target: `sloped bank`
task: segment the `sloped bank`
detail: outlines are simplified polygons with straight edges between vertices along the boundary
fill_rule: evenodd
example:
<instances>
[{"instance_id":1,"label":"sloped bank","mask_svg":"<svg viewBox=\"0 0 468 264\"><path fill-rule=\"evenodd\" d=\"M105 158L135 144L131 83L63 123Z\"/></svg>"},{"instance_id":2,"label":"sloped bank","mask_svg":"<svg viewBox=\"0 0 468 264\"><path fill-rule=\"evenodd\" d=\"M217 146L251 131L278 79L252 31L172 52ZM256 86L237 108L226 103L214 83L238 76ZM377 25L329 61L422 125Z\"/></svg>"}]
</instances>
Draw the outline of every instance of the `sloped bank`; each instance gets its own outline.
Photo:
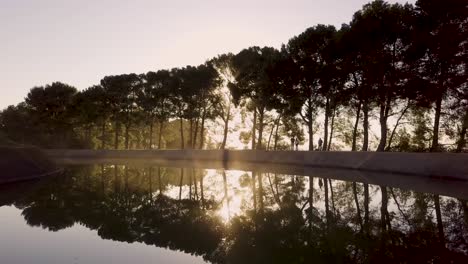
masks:
<instances>
[{"instance_id":1,"label":"sloped bank","mask_svg":"<svg viewBox=\"0 0 468 264\"><path fill-rule=\"evenodd\" d=\"M50 159L40 149L32 147L12 146L0 146L0 184L10 183L39 178L58 173L60 171Z\"/></svg>"},{"instance_id":2,"label":"sloped bank","mask_svg":"<svg viewBox=\"0 0 468 264\"><path fill-rule=\"evenodd\" d=\"M45 154L54 159L64 160L71 159L144 159L165 161L170 160L188 161L192 162L215 161L231 166L237 163L256 163L266 165L275 164L327 168L348 169L375 172L394 173L460 180L468 180L468 154L442 153L433 153L359 152L329 152L287 151L224 150L46 150Z\"/></svg>"}]
</instances>

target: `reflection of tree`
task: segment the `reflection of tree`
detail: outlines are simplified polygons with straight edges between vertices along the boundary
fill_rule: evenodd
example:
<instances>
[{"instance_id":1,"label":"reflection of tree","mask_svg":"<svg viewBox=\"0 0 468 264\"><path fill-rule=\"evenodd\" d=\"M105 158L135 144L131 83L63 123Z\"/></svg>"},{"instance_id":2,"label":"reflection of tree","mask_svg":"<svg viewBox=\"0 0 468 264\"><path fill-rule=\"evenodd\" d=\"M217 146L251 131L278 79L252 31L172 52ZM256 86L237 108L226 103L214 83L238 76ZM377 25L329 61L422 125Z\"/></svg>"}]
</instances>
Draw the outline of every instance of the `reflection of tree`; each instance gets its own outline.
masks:
<instances>
[{"instance_id":1,"label":"reflection of tree","mask_svg":"<svg viewBox=\"0 0 468 264\"><path fill-rule=\"evenodd\" d=\"M439 242L442 244L440 245L445 245L445 241L443 228L441 211L440 204L440 200L438 195L433 195L435 208L436 213L437 225L438 232L439 238Z\"/></svg>"},{"instance_id":2,"label":"reflection of tree","mask_svg":"<svg viewBox=\"0 0 468 264\"><path fill-rule=\"evenodd\" d=\"M223 185L224 195L223 200L225 201L227 209L227 213L229 221L231 219L230 204L230 199L228 195L228 189L227 182L226 171L224 170L222 170L223 181Z\"/></svg>"},{"instance_id":3,"label":"reflection of tree","mask_svg":"<svg viewBox=\"0 0 468 264\"><path fill-rule=\"evenodd\" d=\"M352 183L353 192L353 196L356 208L357 213L356 213L358 220L358 221L360 228L360 232L362 232L364 228L363 225L359 203L357 189L357 183L355 182Z\"/></svg>"},{"instance_id":4,"label":"reflection of tree","mask_svg":"<svg viewBox=\"0 0 468 264\"><path fill-rule=\"evenodd\" d=\"M255 172L241 179L249 204L233 216L230 211L230 199L236 198L228 196L228 178L225 171L220 171L222 182L217 186L212 186L211 176L204 171L189 169L175 169L147 167L143 169L127 166L101 166L69 169L67 177L54 178L32 190L30 194L14 202L16 206L23 209L23 214L28 224L56 231L79 223L98 232L102 238L130 242L139 242L202 256L213 263L309 263L313 262L358 263L416 263L466 261L468 230L468 205L465 201L379 186L319 178L319 189L314 189L314 178ZM227 205L229 224L222 223L216 212L224 201ZM190 188L191 184L193 189L192 196L183 197L181 188ZM382 196L378 203L370 202L375 196ZM211 185L204 189L204 177ZM445 243L439 243L442 229Z\"/></svg>"}]
</instances>

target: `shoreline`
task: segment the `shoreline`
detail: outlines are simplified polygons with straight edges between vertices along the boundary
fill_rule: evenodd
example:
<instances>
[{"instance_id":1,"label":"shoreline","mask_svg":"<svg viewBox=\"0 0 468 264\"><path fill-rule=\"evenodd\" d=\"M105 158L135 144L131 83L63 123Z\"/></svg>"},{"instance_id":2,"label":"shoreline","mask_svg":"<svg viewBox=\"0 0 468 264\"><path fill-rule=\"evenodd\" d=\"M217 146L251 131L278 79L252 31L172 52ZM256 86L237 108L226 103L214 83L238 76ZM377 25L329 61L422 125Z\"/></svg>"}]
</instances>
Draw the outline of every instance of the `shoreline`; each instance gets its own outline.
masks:
<instances>
[{"instance_id":1,"label":"shoreline","mask_svg":"<svg viewBox=\"0 0 468 264\"><path fill-rule=\"evenodd\" d=\"M430 178L464 181L468 181L468 153L414 153L392 152L350 152L342 151L338 152L280 151L240 150L94 150L82 149L78 150L66 149L50 149L42 151L52 160L145 160L156 162L168 162L172 161L197 163L202 162L215 162L221 167L227 167L239 164L248 164L293 166L297 168L343 169L377 173L403 174L408 175L422 176Z\"/></svg>"}]
</instances>

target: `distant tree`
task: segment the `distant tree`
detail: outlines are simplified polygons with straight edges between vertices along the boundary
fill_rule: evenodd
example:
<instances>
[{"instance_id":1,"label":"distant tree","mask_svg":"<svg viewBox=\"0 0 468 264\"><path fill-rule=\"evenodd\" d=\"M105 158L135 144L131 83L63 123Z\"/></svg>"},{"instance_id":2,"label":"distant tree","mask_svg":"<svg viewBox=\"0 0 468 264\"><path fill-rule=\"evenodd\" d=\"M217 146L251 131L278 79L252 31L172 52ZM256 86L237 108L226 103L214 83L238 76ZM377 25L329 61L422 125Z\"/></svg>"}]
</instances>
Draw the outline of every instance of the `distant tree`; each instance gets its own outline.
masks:
<instances>
[{"instance_id":1,"label":"distant tree","mask_svg":"<svg viewBox=\"0 0 468 264\"><path fill-rule=\"evenodd\" d=\"M141 80L139 76L135 74L123 74L121 75L104 77L101 81L101 85L104 90L111 109L113 113L113 117L115 124L115 139L114 148L119 149L119 136L120 124L123 124L125 129L125 144L124 142L125 149L129 149L130 131L132 125L135 121L135 114L137 110L137 97L138 91L141 87Z\"/></svg>"},{"instance_id":2,"label":"distant tree","mask_svg":"<svg viewBox=\"0 0 468 264\"><path fill-rule=\"evenodd\" d=\"M34 121L34 125L40 126L43 134L44 132L49 139L48 143L52 146L65 146L69 140L73 138L72 105L73 98L77 92L76 88L66 84L58 82L55 82L51 84L41 87L36 87L32 88L25 99L26 107L30 109L30 114Z\"/></svg>"},{"instance_id":3,"label":"distant tree","mask_svg":"<svg viewBox=\"0 0 468 264\"><path fill-rule=\"evenodd\" d=\"M83 127L85 132L85 141L88 146L92 146L92 129L101 123L101 135L98 137L101 141L101 149L105 149L105 143L106 123L110 113L107 106L103 88L97 85L81 91L74 96L72 104L74 119L74 127Z\"/></svg>"},{"instance_id":4,"label":"distant tree","mask_svg":"<svg viewBox=\"0 0 468 264\"><path fill-rule=\"evenodd\" d=\"M31 119L31 115L30 111L24 101L16 106L10 105L0 113L0 129L7 137L16 142L23 144L42 144L46 143L41 140L43 126L37 126L35 121Z\"/></svg>"},{"instance_id":5,"label":"distant tree","mask_svg":"<svg viewBox=\"0 0 468 264\"><path fill-rule=\"evenodd\" d=\"M157 121L159 125L158 140L158 149L161 149L161 143L164 126L172 116L174 110L170 98L174 82L173 78L169 70L161 70L156 72L149 72L142 76L143 82L143 88L139 90L138 100L138 104L146 116L146 123L150 126L149 139L149 147L151 150L153 143L153 124Z\"/></svg>"}]
</instances>

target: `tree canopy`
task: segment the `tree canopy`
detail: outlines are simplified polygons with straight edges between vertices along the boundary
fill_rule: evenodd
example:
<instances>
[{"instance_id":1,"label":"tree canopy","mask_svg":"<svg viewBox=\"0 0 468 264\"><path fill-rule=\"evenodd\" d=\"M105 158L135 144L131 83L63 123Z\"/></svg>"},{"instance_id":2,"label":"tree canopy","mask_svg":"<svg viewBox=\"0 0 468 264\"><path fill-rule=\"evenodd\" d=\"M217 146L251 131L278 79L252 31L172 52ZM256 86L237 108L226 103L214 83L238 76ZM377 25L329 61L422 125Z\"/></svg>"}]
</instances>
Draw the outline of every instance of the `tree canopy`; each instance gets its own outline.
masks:
<instances>
[{"instance_id":1,"label":"tree canopy","mask_svg":"<svg viewBox=\"0 0 468 264\"><path fill-rule=\"evenodd\" d=\"M338 28L331 25L318 24L289 39L279 48L254 46L246 48L235 54L221 54L200 65L157 70L139 74L131 73L103 77L99 84L80 91L69 85L59 82L32 88L23 102L6 108L0 114L0 129L5 136L16 142L54 148L58 147L148 149L173 147L186 148L227 148L229 139L251 144L252 149L267 150L290 149L290 139L297 140L302 145L308 142L307 150L418 151L466 151L466 135L468 128L468 8L464 0L419 0L414 4L391 4L381 0L376 0L365 5L353 15L352 20ZM323 146L316 145L317 137L323 138Z\"/></svg>"}]
</instances>

